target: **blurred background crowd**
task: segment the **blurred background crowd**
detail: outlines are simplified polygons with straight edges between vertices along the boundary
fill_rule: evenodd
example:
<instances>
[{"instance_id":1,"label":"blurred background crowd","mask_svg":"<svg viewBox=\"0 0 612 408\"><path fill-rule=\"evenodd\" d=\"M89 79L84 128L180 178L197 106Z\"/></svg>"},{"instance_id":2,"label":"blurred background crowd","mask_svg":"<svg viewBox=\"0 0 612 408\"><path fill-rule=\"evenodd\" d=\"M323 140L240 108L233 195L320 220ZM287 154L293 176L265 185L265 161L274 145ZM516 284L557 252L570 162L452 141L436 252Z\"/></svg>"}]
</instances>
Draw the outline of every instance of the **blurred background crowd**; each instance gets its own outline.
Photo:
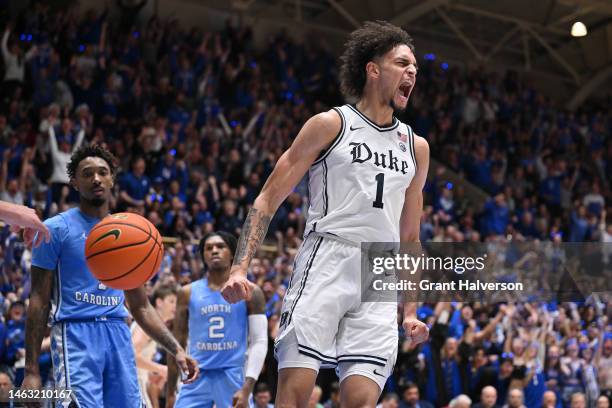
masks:
<instances>
[{"instance_id":1,"label":"blurred background crowd","mask_svg":"<svg viewBox=\"0 0 612 408\"><path fill-rule=\"evenodd\" d=\"M1 29L3 76L0 92L0 199L33 207L43 220L76 204L79 196L69 188L66 168L71 152L83 143L104 143L120 162L112 211L131 211L147 216L168 240L165 260L153 286L162 283L184 284L202 277L205 271L197 247L198 238L210 231L221 229L238 235L246 214L276 162L309 116L344 103L339 91L336 56L317 43L295 41L280 30L263 49L254 47L252 28L228 24L222 32L182 27L177 20L157 16L138 26L128 11L119 20L74 6L55 11L41 1L16 19L6 19ZM417 43L418 81L407 112L398 117L429 141L433 158L443 165L432 168L425 193L425 207L421 222L421 241L449 242L535 239L562 242L612 242L610 175L612 171L612 124L608 100L569 113L515 72L495 73L480 67L460 68L421 59ZM512 303L501 305L447 302L421 304L418 316L432 327L430 342L415 348L401 338L395 373L388 383L381 404L385 407L513 407L609 407L612 390L612 335L608 318L612 311L609 296L590 296L583 302ZM301 242L308 205L307 179L301 182L281 207L271 223L266 243L251 266L249 277L264 289L271 338L276 335L281 301L292 271L293 258ZM0 372L0 389L10 382L18 385L23 377L25 304L29 293L29 250L5 227L0 234L1 273ZM331 371L322 371L310 405L339 407L338 386ZM255 403L262 408L275 398L276 368L271 349L255 395ZM487 195L481 203L465 192L468 185ZM51 367L48 353L40 361L44 374ZM449 182L448 174L461 176L470 183Z\"/></svg>"}]
</instances>

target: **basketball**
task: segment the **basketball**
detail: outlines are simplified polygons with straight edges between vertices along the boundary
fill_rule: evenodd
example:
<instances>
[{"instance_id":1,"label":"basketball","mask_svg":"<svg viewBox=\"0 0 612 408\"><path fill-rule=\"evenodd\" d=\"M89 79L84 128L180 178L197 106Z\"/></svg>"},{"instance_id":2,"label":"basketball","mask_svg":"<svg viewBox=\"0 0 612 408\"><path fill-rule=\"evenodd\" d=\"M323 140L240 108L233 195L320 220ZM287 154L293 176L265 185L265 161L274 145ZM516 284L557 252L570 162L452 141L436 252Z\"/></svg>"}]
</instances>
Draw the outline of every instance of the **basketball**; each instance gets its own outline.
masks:
<instances>
[{"instance_id":1,"label":"basketball","mask_svg":"<svg viewBox=\"0 0 612 408\"><path fill-rule=\"evenodd\" d=\"M159 269L164 253L161 235L152 223L140 215L129 213L117 213L106 217L92 228L86 241L85 254L88 266L93 275L103 284L116 289L127 290L139 287L152 278Z\"/></svg>"}]
</instances>

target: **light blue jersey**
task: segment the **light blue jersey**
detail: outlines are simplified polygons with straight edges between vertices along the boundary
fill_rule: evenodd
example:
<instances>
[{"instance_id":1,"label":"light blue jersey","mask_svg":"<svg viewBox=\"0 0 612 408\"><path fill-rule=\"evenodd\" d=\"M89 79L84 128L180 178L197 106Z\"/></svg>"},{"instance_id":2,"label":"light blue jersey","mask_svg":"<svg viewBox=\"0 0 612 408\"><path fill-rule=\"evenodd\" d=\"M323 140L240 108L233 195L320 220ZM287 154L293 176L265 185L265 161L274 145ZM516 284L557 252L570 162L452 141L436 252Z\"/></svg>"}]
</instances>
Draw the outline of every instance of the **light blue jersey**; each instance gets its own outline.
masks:
<instances>
[{"instance_id":1,"label":"light blue jersey","mask_svg":"<svg viewBox=\"0 0 612 408\"><path fill-rule=\"evenodd\" d=\"M192 283L189 310L189 355L198 362L201 369L211 369L233 367L243 367L245 363L245 357L247 346L248 320L246 302L242 301L235 304L230 304L224 299L219 291L211 290L208 286L207 279L202 279Z\"/></svg>"},{"instance_id":2,"label":"light blue jersey","mask_svg":"<svg viewBox=\"0 0 612 408\"><path fill-rule=\"evenodd\" d=\"M50 232L51 238L49 243L44 242L37 248L33 248L32 265L45 269L54 271L54 285L53 289L51 321L55 323L65 320L85 320L111 318L124 318L128 316L124 303L124 291L108 288L99 282L88 269L85 259L85 242L90 229L101 220L86 215L78 208L73 208L44 221Z\"/></svg>"},{"instance_id":3,"label":"light blue jersey","mask_svg":"<svg viewBox=\"0 0 612 408\"><path fill-rule=\"evenodd\" d=\"M228 408L232 406L232 396L244 384L244 368L247 345L248 321L248 314L246 302L242 301L235 304L231 304L225 301L219 291L210 290L207 279L201 279L191 284L191 294L189 306L189 335L188 348L190 356L198 362L201 371L198 378L194 383L182 385L176 403L175 408L211 408L215 406L219 408Z\"/></svg>"},{"instance_id":4,"label":"light blue jersey","mask_svg":"<svg viewBox=\"0 0 612 408\"><path fill-rule=\"evenodd\" d=\"M33 249L32 265L53 271L54 279L51 316L51 350L56 388L72 390L70 407L123 408L141 408L143 403L137 382L135 361L130 332L125 320L128 314L124 304L124 291L104 287L90 272L85 261L85 241L90 230L100 220L86 215L78 208L73 208L45 221L51 236L50 242ZM56 408L68 406L60 401L56 401Z\"/></svg>"}]
</instances>

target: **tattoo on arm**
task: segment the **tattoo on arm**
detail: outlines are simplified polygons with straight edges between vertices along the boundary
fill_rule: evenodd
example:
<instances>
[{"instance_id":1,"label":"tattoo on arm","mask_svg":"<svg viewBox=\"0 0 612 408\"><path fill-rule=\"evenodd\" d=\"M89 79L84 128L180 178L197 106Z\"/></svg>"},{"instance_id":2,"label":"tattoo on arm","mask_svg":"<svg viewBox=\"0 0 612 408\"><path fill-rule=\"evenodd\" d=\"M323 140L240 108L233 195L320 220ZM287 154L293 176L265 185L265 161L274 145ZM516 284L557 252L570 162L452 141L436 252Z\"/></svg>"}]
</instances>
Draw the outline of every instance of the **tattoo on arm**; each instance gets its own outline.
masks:
<instances>
[{"instance_id":1,"label":"tattoo on arm","mask_svg":"<svg viewBox=\"0 0 612 408\"><path fill-rule=\"evenodd\" d=\"M189 302L191 290L190 284L179 291L177 303L176 315L173 326L173 334L183 348L185 349L188 335ZM168 395L175 395L177 386L178 374L178 368L174 358L170 355L168 355L167 363L168 371L167 386L166 388Z\"/></svg>"},{"instance_id":2,"label":"tattoo on arm","mask_svg":"<svg viewBox=\"0 0 612 408\"><path fill-rule=\"evenodd\" d=\"M32 266L31 271L32 286L31 290L29 307L27 311L26 328L26 366L25 368L27 372L38 373L38 361L40 354L41 346L47 327L47 321L49 317L50 303L53 281L52 271Z\"/></svg>"},{"instance_id":3,"label":"tattoo on arm","mask_svg":"<svg viewBox=\"0 0 612 408\"><path fill-rule=\"evenodd\" d=\"M265 237L271 220L271 216L265 214L260 210L252 208L248 214L240 236L233 264L235 265L244 264L248 265Z\"/></svg>"}]
</instances>

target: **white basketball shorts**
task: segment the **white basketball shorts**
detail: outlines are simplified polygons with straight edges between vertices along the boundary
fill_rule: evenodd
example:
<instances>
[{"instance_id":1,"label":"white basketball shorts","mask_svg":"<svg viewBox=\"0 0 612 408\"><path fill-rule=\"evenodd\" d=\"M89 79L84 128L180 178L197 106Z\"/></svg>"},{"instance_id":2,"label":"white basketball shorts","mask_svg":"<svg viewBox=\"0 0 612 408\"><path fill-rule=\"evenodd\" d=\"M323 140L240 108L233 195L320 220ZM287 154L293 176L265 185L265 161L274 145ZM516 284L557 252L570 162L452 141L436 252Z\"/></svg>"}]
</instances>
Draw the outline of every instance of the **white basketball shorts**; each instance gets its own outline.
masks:
<instances>
[{"instance_id":1,"label":"white basketball shorts","mask_svg":"<svg viewBox=\"0 0 612 408\"><path fill-rule=\"evenodd\" d=\"M310 233L303 243L296 257L291 282L284 299L281 311L280 331L275 343L275 353L280 369L291 367L310 368L318 372L320 367L335 367L341 382L350 375L363 375L375 381L382 390L387 379L392 373L396 358L398 342L397 303L389 302L361 303L361 249L357 244L350 245L346 242L316 233Z\"/></svg>"}]
</instances>

